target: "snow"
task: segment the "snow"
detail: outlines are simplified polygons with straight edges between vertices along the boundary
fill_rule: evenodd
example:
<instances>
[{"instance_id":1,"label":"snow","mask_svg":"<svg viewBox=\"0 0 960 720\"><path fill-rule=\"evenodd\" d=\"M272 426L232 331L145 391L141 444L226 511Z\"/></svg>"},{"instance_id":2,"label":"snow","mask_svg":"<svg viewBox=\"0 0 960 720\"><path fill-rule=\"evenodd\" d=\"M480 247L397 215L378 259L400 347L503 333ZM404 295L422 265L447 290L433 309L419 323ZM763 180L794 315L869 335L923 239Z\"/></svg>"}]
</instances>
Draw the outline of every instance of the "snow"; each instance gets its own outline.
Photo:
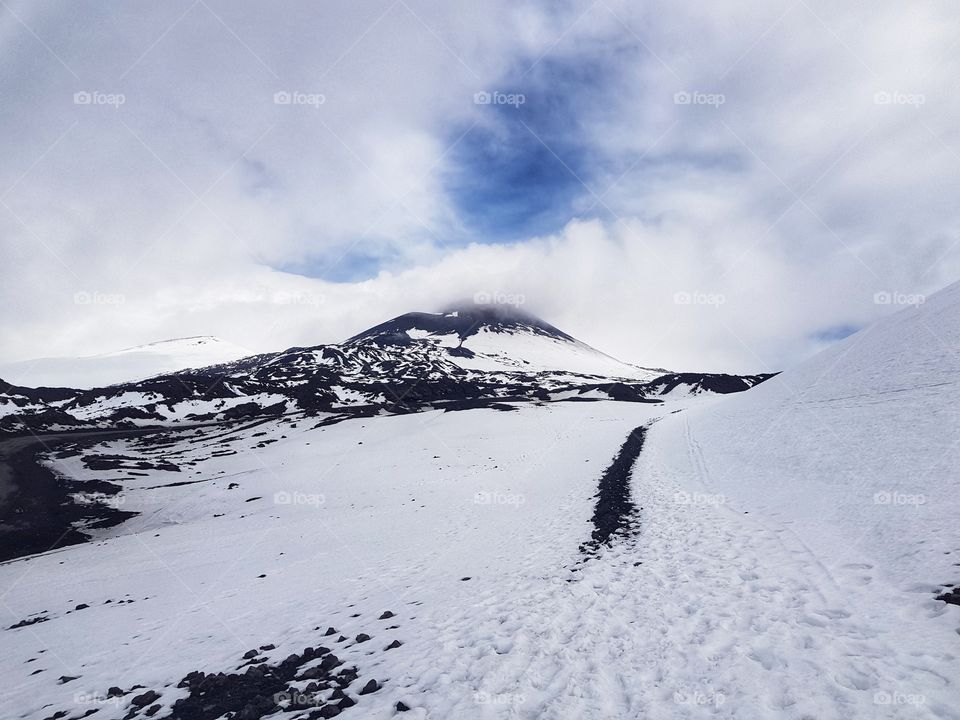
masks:
<instances>
[{"instance_id":1,"label":"snow","mask_svg":"<svg viewBox=\"0 0 960 720\"><path fill-rule=\"evenodd\" d=\"M145 379L157 375L233 361L252 354L249 350L211 336L198 336L164 341L93 356L43 358L0 365L0 377L15 385L31 387L66 387L86 389Z\"/></svg>"},{"instance_id":2,"label":"snow","mask_svg":"<svg viewBox=\"0 0 960 720\"><path fill-rule=\"evenodd\" d=\"M556 371L644 381L651 380L663 373L632 366L615 359L583 343L556 338L524 330L509 332L499 332L485 328L463 341L462 346L476 354L474 358L452 357L454 363L466 369L491 372L502 371L522 371L531 372Z\"/></svg>"},{"instance_id":3,"label":"snow","mask_svg":"<svg viewBox=\"0 0 960 720\"><path fill-rule=\"evenodd\" d=\"M739 395L669 399L663 404L612 402L518 403L512 412L483 409L363 418L315 428L316 419L293 416L229 432L216 427L185 430L179 443L152 450L131 439L102 443L95 452L174 462L181 471L83 470L75 457L52 460L52 467L68 476L115 481L125 488L112 502L141 513L120 526L96 531L96 541L0 565L0 627L45 611L49 621L4 631L0 668L8 688L0 700L0 717L44 718L61 709L78 716L111 685L143 685L161 692L165 707L187 693L175 684L191 670L234 672L247 649L271 642L273 662L307 645L326 644L315 629L332 625L348 637L369 632L371 643L335 645L337 654L361 673L350 694L372 677L384 684L344 717L393 718L398 700L411 707L410 718L757 718L960 718L959 608L933 599L939 588L960 581L958 410L960 285L852 336L792 370ZM588 538L597 480L633 427L649 427L630 480L640 528L587 560L578 548ZM100 720L123 718L130 698L98 706ZM385 609L397 613L390 622L376 620ZM508 349L523 357L525 338ZM58 675L80 676L61 686ZM395 638L402 647L382 651Z\"/></svg>"}]
</instances>

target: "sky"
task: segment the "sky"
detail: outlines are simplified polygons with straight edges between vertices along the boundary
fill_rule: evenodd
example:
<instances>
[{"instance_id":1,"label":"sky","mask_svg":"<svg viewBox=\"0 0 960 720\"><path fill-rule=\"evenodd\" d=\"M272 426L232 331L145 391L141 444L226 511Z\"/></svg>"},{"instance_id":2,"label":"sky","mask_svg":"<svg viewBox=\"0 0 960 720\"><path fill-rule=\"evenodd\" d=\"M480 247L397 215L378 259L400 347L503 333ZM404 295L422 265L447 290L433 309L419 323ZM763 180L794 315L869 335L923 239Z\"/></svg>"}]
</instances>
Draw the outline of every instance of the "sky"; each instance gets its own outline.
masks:
<instances>
[{"instance_id":1,"label":"sky","mask_svg":"<svg viewBox=\"0 0 960 720\"><path fill-rule=\"evenodd\" d=\"M261 3L236 0L95 1L0 0L0 324L0 362L99 353L175 337L213 335L258 352L338 341L405 311L437 311L475 298L513 303L625 362L672 369L754 372L781 370L885 315L915 305L960 277L960 87L960 19L953 1L838 3L819 0L692 2L681 0L568 2L367 0Z\"/></svg>"}]
</instances>

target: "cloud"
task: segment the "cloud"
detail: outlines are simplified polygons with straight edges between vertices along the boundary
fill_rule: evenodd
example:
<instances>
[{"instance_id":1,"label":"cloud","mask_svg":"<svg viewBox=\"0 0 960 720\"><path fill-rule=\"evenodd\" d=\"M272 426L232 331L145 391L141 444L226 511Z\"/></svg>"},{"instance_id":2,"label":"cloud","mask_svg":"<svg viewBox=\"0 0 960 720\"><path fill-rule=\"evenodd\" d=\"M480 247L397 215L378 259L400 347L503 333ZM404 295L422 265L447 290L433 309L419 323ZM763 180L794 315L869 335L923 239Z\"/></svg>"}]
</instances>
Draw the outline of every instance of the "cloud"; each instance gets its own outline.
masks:
<instances>
[{"instance_id":1,"label":"cloud","mask_svg":"<svg viewBox=\"0 0 960 720\"><path fill-rule=\"evenodd\" d=\"M213 334L258 350L339 340L392 314L434 308L481 290L520 294L550 322L610 353L637 363L686 369L759 370L780 368L819 348L844 327L860 327L893 308L873 301L877 292L929 293L958 277L955 119L958 60L946 7L936 2L873 4L869 10L819 3L724 3L722 8L684 2L514 3L291 3L281 12L254 3L111 3L73 8L68 18L57 3L11 3L1 22L4 166L0 170L1 359L98 352L174 336ZM475 102L481 92L523 95L523 103ZM77 304L78 292L104 301Z\"/></svg>"}]
</instances>

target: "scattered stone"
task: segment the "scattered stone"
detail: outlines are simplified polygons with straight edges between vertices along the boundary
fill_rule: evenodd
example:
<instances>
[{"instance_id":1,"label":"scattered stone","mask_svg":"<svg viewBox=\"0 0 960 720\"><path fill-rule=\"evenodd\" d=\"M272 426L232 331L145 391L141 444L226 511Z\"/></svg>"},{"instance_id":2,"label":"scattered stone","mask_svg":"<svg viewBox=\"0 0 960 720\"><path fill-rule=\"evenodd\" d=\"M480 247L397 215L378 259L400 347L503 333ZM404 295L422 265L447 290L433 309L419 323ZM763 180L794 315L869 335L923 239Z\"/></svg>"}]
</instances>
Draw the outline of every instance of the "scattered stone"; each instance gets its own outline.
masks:
<instances>
[{"instance_id":1,"label":"scattered stone","mask_svg":"<svg viewBox=\"0 0 960 720\"><path fill-rule=\"evenodd\" d=\"M406 712L410 710L409 706L402 702L403 701L398 701L396 705L396 712Z\"/></svg>"},{"instance_id":2,"label":"scattered stone","mask_svg":"<svg viewBox=\"0 0 960 720\"><path fill-rule=\"evenodd\" d=\"M155 702L161 696L156 691L148 690L147 692L136 696L132 699L131 704L138 708L142 708Z\"/></svg>"},{"instance_id":3,"label":"scattered stone","mask_svg":"<svg viewBox=\"0 0 960 720\"><path fill-rule=\"evenodd\" d=\"M84 603L80 603L82 604L78 604L75 608L76 611L78 611L89 608L89 605Z\"/></svg>"},{"instance_id":4,"label":"scattered stone","mask_svg":"<svg viewBox=\"0 0 960 720\"><path fill-rule=\"evenodd\" d=\"M343 642L347 640L346 636L340 635L337 640L336 642Z\"/></svg>"},{"instance_id":5,"label":"scattered stone","mask_svg":"<svg viewBox=\"0 0 960 720\"><path fill-rule=\"evenodd\" d=\"M50 618L44 615L33 618L23 620L11 626L7 629L15 629L28 626L39 623L48 621Z\"/></svg>"},{"instance_id":6,"label":"scattered stone","mask_svg":"<svg viewBox=\"0 0 960 720\"><path fill-rule=\"evenodd\" d=\"M381 687L379 683L376 680L372 679L367 682L359 692L360 695L364 695L373 693L378 691Z\"/></svg>"},{"instance_id":7,"label":"scattered stone","mask_svg":"<svg viewBox=\"0 0 960 720\"><path fill-rule=\"evenodd\" d=\"M108 689L107 693L107 697L119 697L124 695L124 691L120 688L115 686L113 686Z\"/></svg>"},{"instance_id":8,"label":"scattered stone","mask_svg":"<svg viewBox=\"0 0 960 720\"><path fill-rule=\"evenodd\" d=\"M338 632L332 627L328 627L325 633L324 632L324 636L330 636L335 634Z\"/></svg>"},{"instance_id":9,"label":"scattered stone","mask_svg":"<svg viewBox=\"0 0 960 720\"><path fill-rule=\"evenodd\" d=\"M79 676L68 676L60 676L58 680L58 684L65 684L73 680L78 679Z\"/></svg>"},{"instance_id":10,"label":"scattered stone","mask_svg":"<svg viewBox=\"0 0 960 720\"><path fill-rule=\"evenodd\" d=\"M468 576L467 577L463 577L462 576L461 581L468 581L472 578Z\"/></svg>"},{"instance_id":11,"label":"scattered stone","mask_svg":"<svg viewBox=\"0 0 960 720\"><path fill-rule=\"evenodd\" d=\"M947 590L940 595L936 597L936 599L950 604L960 605L960 584L951 590Z\"/></svg>"},{"instance_id":12,"label":"scattered stone","mask_svg":"<svg viewBox=\"0 0 960 720\"><path fill-rule=\"evenodd\" d=\"M394 612L388 611L384 611L378 619L383 620L391 618L395 616Z\"/></svg>"},{"instance_id":13,"label":"scattered stone","mask_svg":"<svg viewBox=\"0 0 960 720\"><path fill-rule=\"evenodd\" d=\"M152 716L156 714L161 708L161 704L154 704L145 711L145 716Z\"/></svg>"},{"instance_id":14,"label":"scattered stone","mask_svg":"<svg viewBox=\"0 0 960 720\"><path fill-rule=\"evenodd\" d=\"M271 644L266 644L268 645L263 645L258 648L262 651L269 651L275 649L275 645Z\"/></svg>"},{"instance_id":15,"label":"scattered stone","mask_svg":"<svg viewBox=\"0 0 960 720\"><path fill-rule=\"evenodd\" d=\"M348 696L346 696L336 705L342 710L351 707L357 704L355 700Z\"/></svg>"},{"instance_id":16,"label":"scattered stone","mask_svg":"<svg viewBox=\"0 0 960 720\"><path fill-rule=\"evenodd\" d=\"M399 640L395 640L389 644L384 650L388 650L398 648L402 646L402 644Z\"/></svg>"},{"instance_id":17,"label":"scattered stone","mask_svg":"<svg viewBox=\"0 0 960 720\"><path fill-rule=\"evenodd\" d=\"M245 653L242 657L245 660L254 658L258 655L258 651L255 649L251 649Z\"/></svg>"},{"instance_id":18,"label":"scattered stone","mask_svg":"<svg viewBox=\"0 0 960 720\"><path fill-rule=\"evenodd\" d=\"M371 638L370 636L364 633L359 633L355 639L356 643L362 643L370 640Z\"/></svg>"}]
</instances>

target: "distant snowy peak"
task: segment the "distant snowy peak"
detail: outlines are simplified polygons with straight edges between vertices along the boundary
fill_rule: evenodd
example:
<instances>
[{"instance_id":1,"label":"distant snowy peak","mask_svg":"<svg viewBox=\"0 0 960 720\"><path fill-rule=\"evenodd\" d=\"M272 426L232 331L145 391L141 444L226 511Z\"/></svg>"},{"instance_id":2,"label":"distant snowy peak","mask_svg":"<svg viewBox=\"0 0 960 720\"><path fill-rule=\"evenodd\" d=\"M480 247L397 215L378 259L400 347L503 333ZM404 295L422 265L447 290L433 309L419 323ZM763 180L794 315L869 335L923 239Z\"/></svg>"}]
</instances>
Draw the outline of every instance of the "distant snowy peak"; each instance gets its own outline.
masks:
<instances>
[{"instance_id":1,"label":"distant snowy peak","mask_svg":"<svg viewBox=\"0 0 960 720\"><path fill-rule=\"evenodd\" d=\"M142 380L153 376L226 363L251 355L249 350L212 336L195 336L157 342L97 355L80 357L56 357L10 363L0 366L0 377L15 385L34 387L65 387L86 389Z\"/></svg>"},{"instance_id":2,"label":"distant snowy peak","mask_svg":"<svg viewBox=\"0 0 960 720\"><path fill-rule=\"evenodd\" d=\"M624 363L597 350L535 316L513 306L496 304L457 306L440 313L408 313L389 320L349 339L344 345L354 347L369 344L385 347L394 346L432 346L442 350L447 360L466 370L497 372L558 372L646 381L661 375L666 371L643 368Z\"/></svg>"}]
</instances>

